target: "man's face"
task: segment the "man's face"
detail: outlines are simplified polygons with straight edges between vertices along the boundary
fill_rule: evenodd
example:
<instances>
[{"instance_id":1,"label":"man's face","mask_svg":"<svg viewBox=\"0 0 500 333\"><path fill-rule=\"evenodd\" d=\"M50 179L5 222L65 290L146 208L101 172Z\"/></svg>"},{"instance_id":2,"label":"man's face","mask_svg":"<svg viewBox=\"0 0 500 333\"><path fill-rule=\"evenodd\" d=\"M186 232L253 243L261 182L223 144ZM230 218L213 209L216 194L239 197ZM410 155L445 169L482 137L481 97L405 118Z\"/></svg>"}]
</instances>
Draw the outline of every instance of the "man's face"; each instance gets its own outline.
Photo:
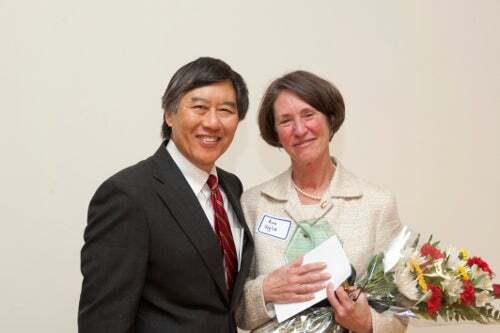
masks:
<instances>
[{"instance_id":1,"label":"man's face","mask_svg":"<svg viewBox=\"0 0 500 333\"><path fill-rule=\"evenodd\" d=\"M185 94L180 100L176 114L168 111L165 115L165 121L172 129L171 138L183 155L200 169L210 172L216 161L226 150L232 141L238 125L239 119L234 88L229 81L223 81L194 89Z\"/></svg>"}]
</instances>

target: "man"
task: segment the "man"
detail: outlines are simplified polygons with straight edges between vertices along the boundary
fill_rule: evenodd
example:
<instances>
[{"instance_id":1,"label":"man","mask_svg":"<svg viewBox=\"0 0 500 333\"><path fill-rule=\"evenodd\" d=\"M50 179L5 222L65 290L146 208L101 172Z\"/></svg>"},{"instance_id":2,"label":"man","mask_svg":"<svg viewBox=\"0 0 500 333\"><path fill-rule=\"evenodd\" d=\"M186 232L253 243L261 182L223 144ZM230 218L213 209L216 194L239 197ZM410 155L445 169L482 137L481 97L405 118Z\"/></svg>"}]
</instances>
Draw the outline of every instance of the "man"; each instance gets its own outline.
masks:
<instances>
[{"instance_id":1,"label":"man","mask_svg":"<svg viewBox=\"0 0 500 333\"><path fill-rule=\"evenodd\" d=\"M85 242L81 256L81 268L84 277L80 302L78 322L80 333L119 332L155 333L163 332L236 332L233 314L247 276L253 252L253 242L238 202L243 188L237 176L215 167L215 162L230 145L239 122L243 119L248 108L248 93L244 80L223 61L211 58L200 58L179 69L172 78L162 99L164 112L163 133L165 140L153 156L114 175L102 184L90 202L87 227L84 236Z\"/></svg>"}]
</instances>

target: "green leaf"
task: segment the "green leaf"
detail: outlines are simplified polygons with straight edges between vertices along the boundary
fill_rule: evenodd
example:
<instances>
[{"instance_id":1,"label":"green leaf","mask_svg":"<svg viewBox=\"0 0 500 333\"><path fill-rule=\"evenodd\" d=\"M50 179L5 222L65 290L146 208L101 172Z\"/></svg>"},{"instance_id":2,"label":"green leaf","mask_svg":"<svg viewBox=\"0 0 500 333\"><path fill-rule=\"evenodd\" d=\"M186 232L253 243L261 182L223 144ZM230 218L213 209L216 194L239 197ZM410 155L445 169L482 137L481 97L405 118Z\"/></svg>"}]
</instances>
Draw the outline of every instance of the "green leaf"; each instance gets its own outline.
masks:
<instances>
[{"instance_id":1,"label":"green leaf","mask_svg":"<svg viewBox=\"0 0 500 333\"><path fill-rule=\"evenodd\" d=\"M420 240L420 236L422 235L418 234L417 235L417 236L413 244L412 243L412 248L415 249L416 249L418 245Z\"/></svg>"}]
</instances>

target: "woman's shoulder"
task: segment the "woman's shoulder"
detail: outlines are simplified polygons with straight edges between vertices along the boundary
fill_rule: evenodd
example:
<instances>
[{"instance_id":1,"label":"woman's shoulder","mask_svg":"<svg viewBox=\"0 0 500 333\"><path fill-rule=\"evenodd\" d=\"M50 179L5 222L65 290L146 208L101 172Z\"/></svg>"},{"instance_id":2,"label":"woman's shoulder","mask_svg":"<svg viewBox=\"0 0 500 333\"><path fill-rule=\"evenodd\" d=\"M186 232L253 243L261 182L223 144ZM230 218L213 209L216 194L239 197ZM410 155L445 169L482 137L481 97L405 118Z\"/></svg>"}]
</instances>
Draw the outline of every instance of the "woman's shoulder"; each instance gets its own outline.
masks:
<instances>
[{"instance_id":1,"label":"woman's shoulder","mask_svg":"<svg viewBox=\"0 0 500 333\"><path fill-rule=\"evenodd\" d=\"M358 192L360 197L366 200L377 202L378 201L382 201L382 202L394 200L394 194L388 189L356 175L341 165L340 165L339 170L341 174L341 181L338 185L342 188L348 190L353 193Z\"/></svg>"},{"instance_id":2,"label":"woman's shoulder","mask_svg":"<svg viewBox=\"0 0 500 333\"><path fill-rule=\"evenodd\" d=\"M256 203L262 195L266 195L272 197L276 197L278 198L287 194L287 189L290 177L290 170L286 170L280 174L262 183L252 187L245 191L244 192L241 199L242 203Z\"/></svg>"},{"instance_id":3,"label":"woman's shoulder","mask_svg":"<svg viewBox=\"0 0 500 333\"><path fill-rule=\"evenodd\" d=\"M389 198L393 196L393 193L387 188L378 184L372 183L371 181L361 178L359 178L359 183L364 195L373 196L384 198Z\"/></svg>"}]
</instances>

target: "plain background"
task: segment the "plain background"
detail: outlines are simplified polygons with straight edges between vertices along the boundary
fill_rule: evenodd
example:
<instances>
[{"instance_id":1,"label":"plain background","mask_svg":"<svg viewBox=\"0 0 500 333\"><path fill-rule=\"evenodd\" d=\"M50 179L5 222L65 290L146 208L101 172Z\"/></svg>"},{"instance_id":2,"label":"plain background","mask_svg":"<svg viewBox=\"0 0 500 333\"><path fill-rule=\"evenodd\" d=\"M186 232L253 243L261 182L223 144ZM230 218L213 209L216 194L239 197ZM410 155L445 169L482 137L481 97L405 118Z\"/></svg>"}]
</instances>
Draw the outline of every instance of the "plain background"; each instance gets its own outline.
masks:
<instances>
[{"instance_id":1,"label":"plain background","mask_svg":"<svg viewBox=\"0 0 500 333\"><path fill-rule=\"evenodd\" d=\"M500 270L499 222L500 212L500 92L500 0L464 1L399 0L372 1L138 1L0 0L0 61L1 159L0 312L0 332L75 332L81 278L79 258L88 202L98 185L116 171L152 154L160 143L161 110L159 102L170 76L182 65L204 54L222 58L243 75L249 85L251 104L247 119L241 123L232 147L220 161L220 165L238 174L247 188L267 180L288 167L287 154L264 144L257 131L256 114L261 94L272 79L294 69L307 69L336 83L346 101L346 122L332 143L332 153L357 175L390 189L397 195L402 221L426 236L432 233L444 243L467 247L472 254L482 255L495 269ZM413 329L409 332L498 332L498 327L463 326Z\"/></svg>"}]
</instances>

